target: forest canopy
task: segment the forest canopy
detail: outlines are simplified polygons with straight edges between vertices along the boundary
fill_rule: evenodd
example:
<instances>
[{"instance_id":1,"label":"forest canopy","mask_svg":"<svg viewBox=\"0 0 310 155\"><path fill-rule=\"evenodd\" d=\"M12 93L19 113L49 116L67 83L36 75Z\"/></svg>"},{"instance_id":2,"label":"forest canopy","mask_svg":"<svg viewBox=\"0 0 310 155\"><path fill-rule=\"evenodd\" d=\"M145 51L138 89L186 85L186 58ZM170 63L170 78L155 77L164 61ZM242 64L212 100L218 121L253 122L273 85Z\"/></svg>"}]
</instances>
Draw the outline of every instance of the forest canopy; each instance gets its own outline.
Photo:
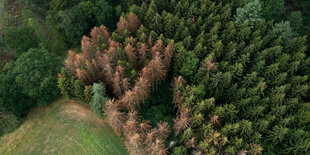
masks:
<instances>
[{"instance_id":1,"label":"forest canopy","mask_svg":"<svg viewBox=\"0 0 310 155\"><path fill-rule=\"evenodd\" d=\"M0 119L0 123L10 123L14 129L19 122L18 118L25 116L30 108L47 104L61 95L68 98L89 104L98 117L106 120L116 134L124 138L126 148L132 155L147 154L268 154L307 154L310 150L310 101L309 78L310 74L309 39L309 14L306 10L310 8L310 3L297 0L292 1L276 0L243 0L239 1L215 0L127 0L121 1L99 0L92 1L82 0L55 0L39 2L32 0L27 0L23 3L17 1L15 7L23 7L22 13L17 11L7 11L2 18L0 43L4 45L1 49L2 64L0 72L0 115L10 116L8 120ZM15 14L21 18L9 24L4 21ZM0 135L11 130L6 128L0 128Z\"/></svg>"}]
</instances>

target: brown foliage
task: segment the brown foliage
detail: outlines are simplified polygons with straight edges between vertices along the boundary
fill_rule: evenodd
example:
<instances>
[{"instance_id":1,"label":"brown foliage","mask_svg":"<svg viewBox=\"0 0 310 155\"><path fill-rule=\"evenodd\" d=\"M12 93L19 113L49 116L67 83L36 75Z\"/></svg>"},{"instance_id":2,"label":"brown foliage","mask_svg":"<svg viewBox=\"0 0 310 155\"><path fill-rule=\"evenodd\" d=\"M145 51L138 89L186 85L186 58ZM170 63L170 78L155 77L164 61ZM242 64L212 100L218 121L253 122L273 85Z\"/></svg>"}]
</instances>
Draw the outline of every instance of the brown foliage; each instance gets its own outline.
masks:
<instances>
[{"instance_id":1,"label":"brown foliage","mask_svg":"<svg viewBox=\"0 0 310 155\"><path fill-rule=\"evenodd\" d=\"M172 84L171 82L171 86L174 90L175 89L179 86L181 85L185 85L186 83L186 81L181 77L183 76L181 76L176 77L178 78L174 77Z\"/></svg>"},{"instance_id":2,"label":"brown foliage","mask_svg":"<svg viewBox=\"0 0 310 155\"><path fill-rule=\"evenodd\" d=\"M134 65L136 65L137 58L136 53L136 48L135 48L131 45L128 43L125 49L125 53L127 57L129 62Z\"/></svg>"},{"instance_id":3,"label":"brown foliage","mask_svg":"<svg viewBox=\"0 0 310 155\"><path fill-rule=\"evenodd\" d=\"M105 106L104 113L106 115L106 119L108 123L118 135L120 135L122 130L121 131L125 118L125 114L120 111L119 108L118 103L114 101L114 99L112 100L108 100Z\"/></svg>"},{"instance_id":4,"label":"brown foliage","mask_svg":"<svg viewBox=\"0 0 310 155\"><path fill-rule=\"evenodd\" d=\"M161 122L157 123L157 126L158 138L162 140L166 140L170 134L170 132L169 127L167 122Z\"/></svg>"},{"instance_id":5,"label":"brown foliage","mask_svg":"<svg viewBox=\"0 0 310 155\"><path fill-rule=\"evenodd\" d=\"M247 155L248 152L250 152L246 150L242 150L238 152L238 155Z\"/></svg>"},{"instance_id":6,"label":"brown foliage","mask_svg":"<svg viewBox=\"0 0 310 155\"><path fill-rule=\"evenodd\" d=\"M67 59L65 61L65 66L67 70L70 74L75 74L76 68L76 54L70 50L69 49Z\"/></svg>"},{"instance_id":7,"label":"brown foliage","mask_svg":"<svg viewBox=\"0 0 310 155\"><path fill-rule=\"evenodd\" d=\"M170 66L172 56L174 52L174 46L170 45L165 47L162 40L159 40L153 45L152 37L149 37L147 44L142 44L137 51L137 43L134 37L129 37L129 42L124 49L123 45L110 39L110 35L105 27L96 28L90 32L90 37L83 36L82 42L82 53L76 54L70 51L66 62L66 67L70 74L74 75L83 82L87 84L103 80L113 91L113 92L119 99L118 101L112 100L107 101L104 111L106 116L106 120L117 134L124 133L126 140L125 144L131 154L167 154L167 149L165 149L164 141L170 134L168 123L164 122L159 122L156 129L152 129L148 121L140 121L137 112L135 110L150 94L152 84L157 87L159 81L163 81ZM135 33L139 25L138 17L131 12L127 18L121 17L117 30L121 35L126 29L132 33ZM137 79L129 79L128 71L122 67L123 63L118 64L123 58L118 53L120 47L125 53L125 59L136 68L142 68ZM185 127L189 126L190 117L182 112L175 122L181 131ZM131 87L130 81L135 80L135 84ZM153 57L148 47L152 47L153 53ZM130 111L126 116L123 110ZM178 83L186 83L179 79ZM145 63L151 58L150 62L146 65ZM143 152L144 148L148 152Z\"/></svg>"},{"instance_id":8,"label":"brown foliage","mask_svg":"<svg viewBox=\"0 0 310 155\"><path fill-rule=\"evenodd\" d=\"M149 47L152 47L153 45L153 40L152 36L149 36L147 43Z\"/></svg>"},{"instance_id":9,"label":"brown foliage","mask_svg":"<svg viewBox=\"0 0 310 155\"><path fill-rule=\"evenodd\" d=\"M145 138L144 143L146 146L150 146L155 139L157 132L157 130L156 129L152 129L151 131L147 133Z\"/></svg>"},{"instance_id":10,"label":"brown foliage","mask_svg":"<svg viewBox=\"0 0 310 155\"><path fill-rule=\"evenodd\" d=\"M195 148L197 144L196 139L195 138L191 138L191 139L187 141L185 145L186 145L187 148Z\"/></svg>"},{"instance_id":11,"label":"brown foliage","mask_svg":"<svg viewBox=\"0 0 310 155\"><path fill-rule=\"evenodd\" d=\"M140 62L140 66L143 66L146 60L147 60L148 52L149 50L147 45L146 44L142 44L139 48L138 50Z\"/></svg>"},{"instance_id":12,"label":"brown foliage","mask_svg":"<svg viewBox=\"0 0 310 155\"><path fill-rule=\"evenodd\" d=\"M148 147L147 152L151 155L166 155L168 153L166 148L165 147L164 142L162 140L156 139L155 142L154 142Z\"/></svg>"},{"instance_id":13,"label":"brown foliage","mask_svg":"<svg viewBox=\"0 0 310 155\"><path fill-rule=\"evenodd\" d=\"M94 56L96 52L96 47L94 42L91 41L93 40L86 36L83 36L81 42L81 50L82 48L84 58L88 60L91 60Z\"/></svg>"},{"instance_id":14,"label":"brown foliage","mask_svg":"<svg viewBox=\"0 0 310 155\"><path fill-rule=\"evenodd\" d=\"M123 34L123 33L127 27L128 23L126 19L127 18L125 18L122 16L121 15L119 22L117 24L117 31L119 34Z\"/></svg>"},{"instance_id":15,"label":"brown foliage","mask_svg":"<svg viewBox=\"0 0 310 155\"><path fill-rule=\"evenodd\" d=\"M149 125L150 121L146 120L144 120L139 124L138 129L139 127L138 131L139 133L146 134L146 132L150 130L151 128L150 123Z\"/></svg>"},{"instance_id":16,"label":"brown foliage","mask_svg":"<svg viewBox=\"0 0 310 155\"><path fill-rule=\"evenodd\" d=\"M133 110L137 106L139 106L140 101L144 101L149 95L150 89L150 82L146 78L140 77L136 80L136 83L133 88L133 89L126 92L122 98L121 101L126 108L129 109Z\"/></svg>"},{"instance_id":17,"label":"brown foliage","mask_svg":"<svg viewBox=\"0 0 310 155\"><path fill-rule=\"evenodd\" d=\"M107 45L109 44L110 36L110 35L106 27L102 26L98 27L94 27L91 31L90 34L90 38L84 35L81 41L81 46L83 53L84 56L86 60L90 60L94 57L98 46L99 48L103 43Z\"/></svg>"},{"instance_id":18,"label":"brown foliage","mask_svg":"<svg viewBox=\"0 0 310 155\"><path fill-rule=\"evenodd\" d=\"M123 92L125 92L129 90L130 88L130 83L129 78L123 78L122 83Z\"/></svg>"},{"instance_id":19,"label":"brown foliage","mask_svg":"<svg viewBox=\"0 0 310 155\"><path fill-rule=\"evenodd\" d=\"M126 147L130 153L130 155L143 155L145 154L142 146L142 140L141 136L137 133L133 134L132 136L128 137L128 139L125 143Z\"/></svg>"},{"instance_id":20,"label":"brown foliage","mask_svg":"<svg viewBox=\"0 0 310 155\"><path fill-rule=\"evenodd\" d=\"M195 17L192 17L191 22L191 24L194 24L195 22Z\"/></svg>"},{"instance_id":21,"label":"brown foliage","mask_svg":"<svg viewBox=\"0 0 310 155\"><path fill-rule=\"evenodd\" d=\"M122 80L124 78L124 74L125 70L122 66L116 66L116 72L120 72L119 73Z\"/></svg>"},{"instance_id":22,"label":"brown foliage","mask_svg":"<svg viewBox=\"0 0 310 155\"><path fill-rule=\"evenodd\" d=\"M134 134L138 132L138 121L135 119L129 119L129 117L123 126L123 132L125 137L128 138Z\"/></svg>"},{"instance_id":23,"label":"brown foliage","mask_svg":"<svg viewBox=\"0 0 310 155\"><path fill-rule=\"evenodd\" d=\"M129 31L133 34L135 34L139 27L140 23L138 18L137 15L136 15L133 13L131 11L127 19L128 23L128 28L127 26L128 31Z\"/></svg>"},{"instance_id":24,"label":"brown foliage","mask_svg":"<svg viewBox=\"0 0 310 155\"><path fill-rule=\"evenodd\" d=\"M174 108L178 107L176 108L181 109L181 106L183 102L183 98L180 90L177 90L177 88L181 85L185 85L186 83L186 81L181 77L183 76L178 76L176 79L176 76L171 84L171 86L174 90L173 98Z\"/></svg>"},{"instance_id":25,"label":"brown foliage","mask_svg":"<svg viewBox=\"0 0 310 155\"><path fill-rule=\"evenodd\" d=\"M219 116L215 115L210 118L210 123L215 126L220 126Z\"/></svg>"},{"instance_id":26,"label":"brown foliage","mask_svg":"<svg viewBox=\"0 0 310 155\"><path fill-rule=\"evenodd\" d=\"M143 79L148 79L150 81L151 80L150 69L148 67L144 67L140 73L140 77L145 78Z\"/></svg>"},{"instance_id":27,"label":"brown foliage","mask_svg":"<svg viewBox=\"0 0 310 155\"><path fill-rule=\"evenodd\" d=\"M174 93L173 98L174 108L178 107L176 108L180 109L183 102L183 98L181 94L181 92L182 91L178 90Z\"/></svg>"},{"instance_id":28,"label":"brown foliage","mask_svg":"<svg viewBox=\"0 0 310 155\"><path fill-rule=\"evenodd\" d=\"M143 103L145 99L149 96L150 88L150 84L149 80L145 79L147 78L140 77L136 82L135 87L134 85L133 91L135 92L136 96L138 99L143 101Z\"/></svg>"},{"instance_id":29,"label":"brown foliage","mask_svg":"<svg viewBox=\"0 0 310 155\"><path fill-rule=\"evenodd\" d=\"M110 62L113 64L117 64L117 63L119 59L118 55L117 50L118 47L109 47L109 49L104 51L106 52L105 53L110 57L112 61Z\"/></svg>"},{"instance_id":30,"label":"brown foliage","mask_svg":"<svg viewBox=\"0 0 310 155\"><path fill-rule=\"evenodd\" d=\"M205 68L209 71L212 71L217 70L217 67L214 62L213 64L211 61L207 61L206 66L205 64Z\"/></svg>"},{"instance_id":31,"label":"brown foliage","mask_svg":"<svg viewBox=\"0 0 310 155\"><path fill-rule=\"evenodd\" d=\"M155 56L157 52L162 53L163 53L164 49L164 45L162 40L157 40L157 41L153 47L152 47L151 51L153 56Z\"/></svg>"},{"instance_id":32,"label":"brown foliage","mask_svg":"<svg viewBox=\"0 0 310 155\"><path fill-rule=\"evenodd\" d=\"M120 76L119 72L117 72L114 74L113 83L113 93L118 96L121 96L122 95L121 82Z\"/></svg>"},{"instance_id":33,"label":"brown foliage","mask_svg":"<svg viewBox=\"0 0 310 155\"><path fill-rule=\"evenodd\" d=\"M120 102L124 105L122 106L128 109L133 110L134 110L137 104L139 104L139 101L134 91L128 90L130 91L128 91L124 94L120 100Z\"/></svg>"},{"instance_id":34,"label":"brown foliage","mask_svg":"<svg viewBox=\"0 0 310 155\"><path fill-rule=\"evenodd\" d=\"M167 71L169 70L173 55L174 51L174 48L170 45L168 45L165 49L163 53L164 59L163 57L163 61Z\"/></svg>"},{"instance_id":35,"label":"brown foliage","mask_svg":"<svg viewBox=\"0 0 310 155\"><path fill-rule=\"evenodd\" d=\"M153 59L151 60L147 66L150 70L151 74L151 80L155 83L156 88L158 86L158 82L164 79L166 74L166 72L164 64L163 65L162 60L159 53L157 52ZM153 85L153 90L155 90L154 88L154 84Z\"/></svg>"},{"instance_id":36,"label":"brown foliage","mask_svg":"<svg viewBox=\"0 0 310 155\"><path fill-rule=\"evenodd\" d=\"M136 45L136 39L135 38L131 36L129 39L131 45L135 47Z\"/></svg>"},{"instance_id":37,"label":"brown foliage","mask_svg":"<svg viewBox=\"0 0 310 155\"><path fill-rule=\"evenodd\" d=\"M101 26L98 28L99 27L94 27L91 31L90 35L93 43L95 44L95 47L97 47L101 45L103 43L105 43L107 45L109 44L110 36L110 35L107 28L105 26Z\"/></svg>"},{"instance_id":38,"label":"brown foliage","mask_svg":"<svg viewBox=\"0 0 310 155\"><path fill-rule=\"evenodd\" d=\"M191 118L190 117L190 110L188 108L184 108L186 109L183 109L177 117L178 118L174 119L174 126L173 126L175 130L177 135L183 130L187 129L190 125Z\"/></svg>"},{"instance_id":39,"label":"brown foliage","mask_svg":"<svg viewBox=\"0 0 310 155\"><path fill-rule=\"evenodd\" d=\"M116 62L118 58L115 48L120 45L115 42L110 40L110 36L108 30L103 26L93 28L90 34L90 37L83 36L81 43L82 53L76 54L70 50L68 56L68 57L65 61L65 65L70 74L76 75L77 78L84 82L90 84L98 81L104 79L108 84L112 84L112 81L114 73L114 67ZM112 45L116 47L111 48L107 51L103 52L97 51L97 47L100 47L104 43L107 45Z\"/></svg>"},{"instance_id":40,"label":"brown foliage","mask_svg":"<svg viewBox=\"0 0 310 155\"><path fill-rule=\"evenodd\" d=\"M103 72L105 75L105 79L108 84L112 84L113 74L114 76L114 71L111 61L112 63L112 59L106 54L103 54L102 58L102 62L101 62L103 70Z\"/></svg>"},{"instance_id":41,"label":"brown foliage","mask_svg":"<svg viewBox=\"0 0 310 155\"><path fill-rule=\"evenodd\" d=\"M131 11L127 18L123 17L120 17L120 21L117 24L117 32L120 34L124 34L122 33L126 30L132 33L133 34L135 34L139 27L140 23L138 17L133 13Z\"/></svg>"},{"instance_id":42,"label":"brown foliage","mask_svg":"<svg viewBox=\"0 0 310 155\"><path fill-rule=\"evenodd\" d=\"M139 118L138 112L136 111L129 111L127 115L128 115L128 120L131 121L135 121L133 120L137 121Z\"/></svg>"}]
</instances>

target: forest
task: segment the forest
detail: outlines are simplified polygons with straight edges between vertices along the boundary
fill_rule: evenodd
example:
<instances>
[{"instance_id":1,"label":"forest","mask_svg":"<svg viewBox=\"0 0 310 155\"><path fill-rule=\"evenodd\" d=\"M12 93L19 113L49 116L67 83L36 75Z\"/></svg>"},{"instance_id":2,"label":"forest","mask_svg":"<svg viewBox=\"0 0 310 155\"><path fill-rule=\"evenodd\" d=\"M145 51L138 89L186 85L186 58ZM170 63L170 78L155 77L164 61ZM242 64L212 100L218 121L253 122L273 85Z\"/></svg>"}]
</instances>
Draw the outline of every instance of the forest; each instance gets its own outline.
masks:
<instances>
[{"instance_id":1,"label":"forest","mask_svg":"<svg viewBox=\"0 0 310 155\"><path fill-rule=\"evenodd\" d=\"M61 97L88 104L97 117L104 120L123 141L126 148L130 155L200 155L204 154L213 155L227 154L250 155L298 154L303 155L310 153L310 52L310 41L310 1L306 0L1 0L0 13L0 137L16 130L23 123L32 108L47 106Z\"/></svg>"}]
</instances>

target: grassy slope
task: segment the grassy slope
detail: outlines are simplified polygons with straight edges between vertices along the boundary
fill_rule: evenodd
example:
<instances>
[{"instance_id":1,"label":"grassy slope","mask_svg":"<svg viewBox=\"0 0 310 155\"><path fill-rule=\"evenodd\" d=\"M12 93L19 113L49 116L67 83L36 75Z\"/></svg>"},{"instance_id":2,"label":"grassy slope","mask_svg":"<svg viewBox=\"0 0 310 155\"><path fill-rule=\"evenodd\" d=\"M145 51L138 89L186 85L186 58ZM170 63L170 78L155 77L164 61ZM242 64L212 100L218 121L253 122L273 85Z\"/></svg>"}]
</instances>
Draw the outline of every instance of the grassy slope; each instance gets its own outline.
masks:
<instances>
[{"instance_id":1,"label":"grassy slope","mask_svg":"<svg viewBox=\"0 0 310 155\"><path fill-rule=\"evenodd\" d=\"M0 137L0 154L75 154L84 154L119 155L128 154L126 150L124 149L122 141L119 137L115 135L111 128L106 125L102 119L97 119L93 112L89 110L87 105L78 104L72 101L69 101L65 99L60 99L53 104L47 107L42 107L34 109L23 123L19 129L12 133Z\"/></svg>"}]
</instances>

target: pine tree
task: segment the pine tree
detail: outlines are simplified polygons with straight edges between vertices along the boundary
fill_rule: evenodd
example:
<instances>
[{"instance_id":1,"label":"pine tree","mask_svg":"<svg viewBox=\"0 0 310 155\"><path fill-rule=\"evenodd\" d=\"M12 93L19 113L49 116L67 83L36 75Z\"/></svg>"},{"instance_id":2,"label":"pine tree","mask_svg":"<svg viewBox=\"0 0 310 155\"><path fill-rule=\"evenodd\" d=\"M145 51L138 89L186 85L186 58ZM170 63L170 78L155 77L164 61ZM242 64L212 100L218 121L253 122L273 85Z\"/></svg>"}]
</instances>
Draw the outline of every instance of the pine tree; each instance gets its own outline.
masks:
<instances>
[{"instance_id":1,"label":"pine tree","mask_svg":"<svg viewBox=\"0 0 310 155\"><path fill-rule=\"evenodd\" d=\"M104 84L100 83L99 84L95 83L92 88L93 89L92 92L93 94L90 105L92 110L96 113L99 118L101 118L103 117L103 113L102 112L106 103L108 100L108 98L106 96L105 88Z\"/></svg>"},{"instance_id":2,"label":"pine tree","mask_svg":"<svg viewBox=\"0 0 310 155\"><path fill-rule=\"evenodd\" d=\"M157 126L158 138L162 140L166 140L166 137L167 139L170 133L169 127L167 122L160 122L156 124L158 125Z\"/></svg>"},{"instance_id":3,"label":"pine tree","mask_svg":"<svg viewBox=\"0 0 310 155\"><path fill-rule=\"evenodd\" d=\"M174 119L174 124L173 126L175 130L177 135L180 134L181 131L188 128L190 125L191 120L190 115L190 111L189 109L185 109L181 111L179 115L178 115L176 119Z\"/></svg>"},{"instance_id":4,"label":"pine tree","mask_svg":"<svg viewBox=\"0 0 310 155\"><path fill-rule=\"evenodd\" d=\"M149 50L146 44L142 44L139 48L138 50L140 63L139 62L140 66L143 66L144 65L146 60L147 60Z\"/></svg>"},{"instance_id":5,"label":"pine tree","mask_svg":"<svg viewBox=\"0 0 310 155\"><path fill-rule=\"evenodd\" d=\"M122 94L121 81L119 72L117 72L114 74L113 83L113 93L117 95L117 96L121 96Z\"/></svg>"},{"instance_id":6,"label":"pine tree","mask_svg":"<svg viewBox=\"0 0 310 155\"><path fill-rule=\"evenodd\" d=\"M238 26L238 24L242 24L246 22L248 22L251 26L252 28L255 24L256 23L261 21L262 20L261 15L261 9L262 11L261 2L260 4L259 0L254 0L254 1L249 3L245 6L243 8L239 8L237 9L237 13L235 17L235 22Z\"/></svg>"},{"instance_id":7,"label":"pine tree","mask_svg":"<svg viewBox=\"0 0 310 155\"><path fill-rule=\"evenodd\" d=\"M114 99L112 100L108 100L104 109L104 114L106 117L106 119L109 124L118 135L120 135L122 130L122 126L124 123L125 119L125 115L124 113L120 111L118 104L118 103L115 102Z\"/></svg>"},{"instance_id":8,"label":"pine tree","mask_svg":"<svg viewBox=\"0 0 310 155\"><path fill-rule=\"evenodd\" d=\"M128 31L129 31L133 34L135 34L137 31L139 27L140 23L139 19L138 19L137 15L131 12L130 12L127 19L128 23L128 29L127 27Z\"/></svg>"},{"instance_id":9,"label":"pine tree","mask_svg":"<svg viewBox=\"0 0 310 155\"><path fill-rule=\"evenodd\" d=\"M136 47L135 49L132 45L128 44L127 45L125 49L125 53L127 56L128 60L131 64L136 65L137 56L136 53Z\"/></svg>"},{"instance_id":10,"label":"pine tree","mask_svg":"<svg viewBox=\"0 0 310 155\"><path fill-rule=\"evenodd\" d=\"M166 72L164 64L163 65L162 60L159 53L157 52L154 57L149 63L148 66L150 70L151 74L151 78L153 82L153 91L157 90L158 82L164 79L164 78L166 74Z\"/></svg>"},{"instance_id":11,"label":"pine tree","mask_svg":"<svg viewBox=\"0 0 310 155\"><path fill-rule=\"evenodd\" d=\"M144 20L147 26L150 27L151 27L152 23L153 25L153 20L156 15L157 7L154 0L152 0L150 4L147 12L146 12Z\"/></svg>"}]
</instances>

